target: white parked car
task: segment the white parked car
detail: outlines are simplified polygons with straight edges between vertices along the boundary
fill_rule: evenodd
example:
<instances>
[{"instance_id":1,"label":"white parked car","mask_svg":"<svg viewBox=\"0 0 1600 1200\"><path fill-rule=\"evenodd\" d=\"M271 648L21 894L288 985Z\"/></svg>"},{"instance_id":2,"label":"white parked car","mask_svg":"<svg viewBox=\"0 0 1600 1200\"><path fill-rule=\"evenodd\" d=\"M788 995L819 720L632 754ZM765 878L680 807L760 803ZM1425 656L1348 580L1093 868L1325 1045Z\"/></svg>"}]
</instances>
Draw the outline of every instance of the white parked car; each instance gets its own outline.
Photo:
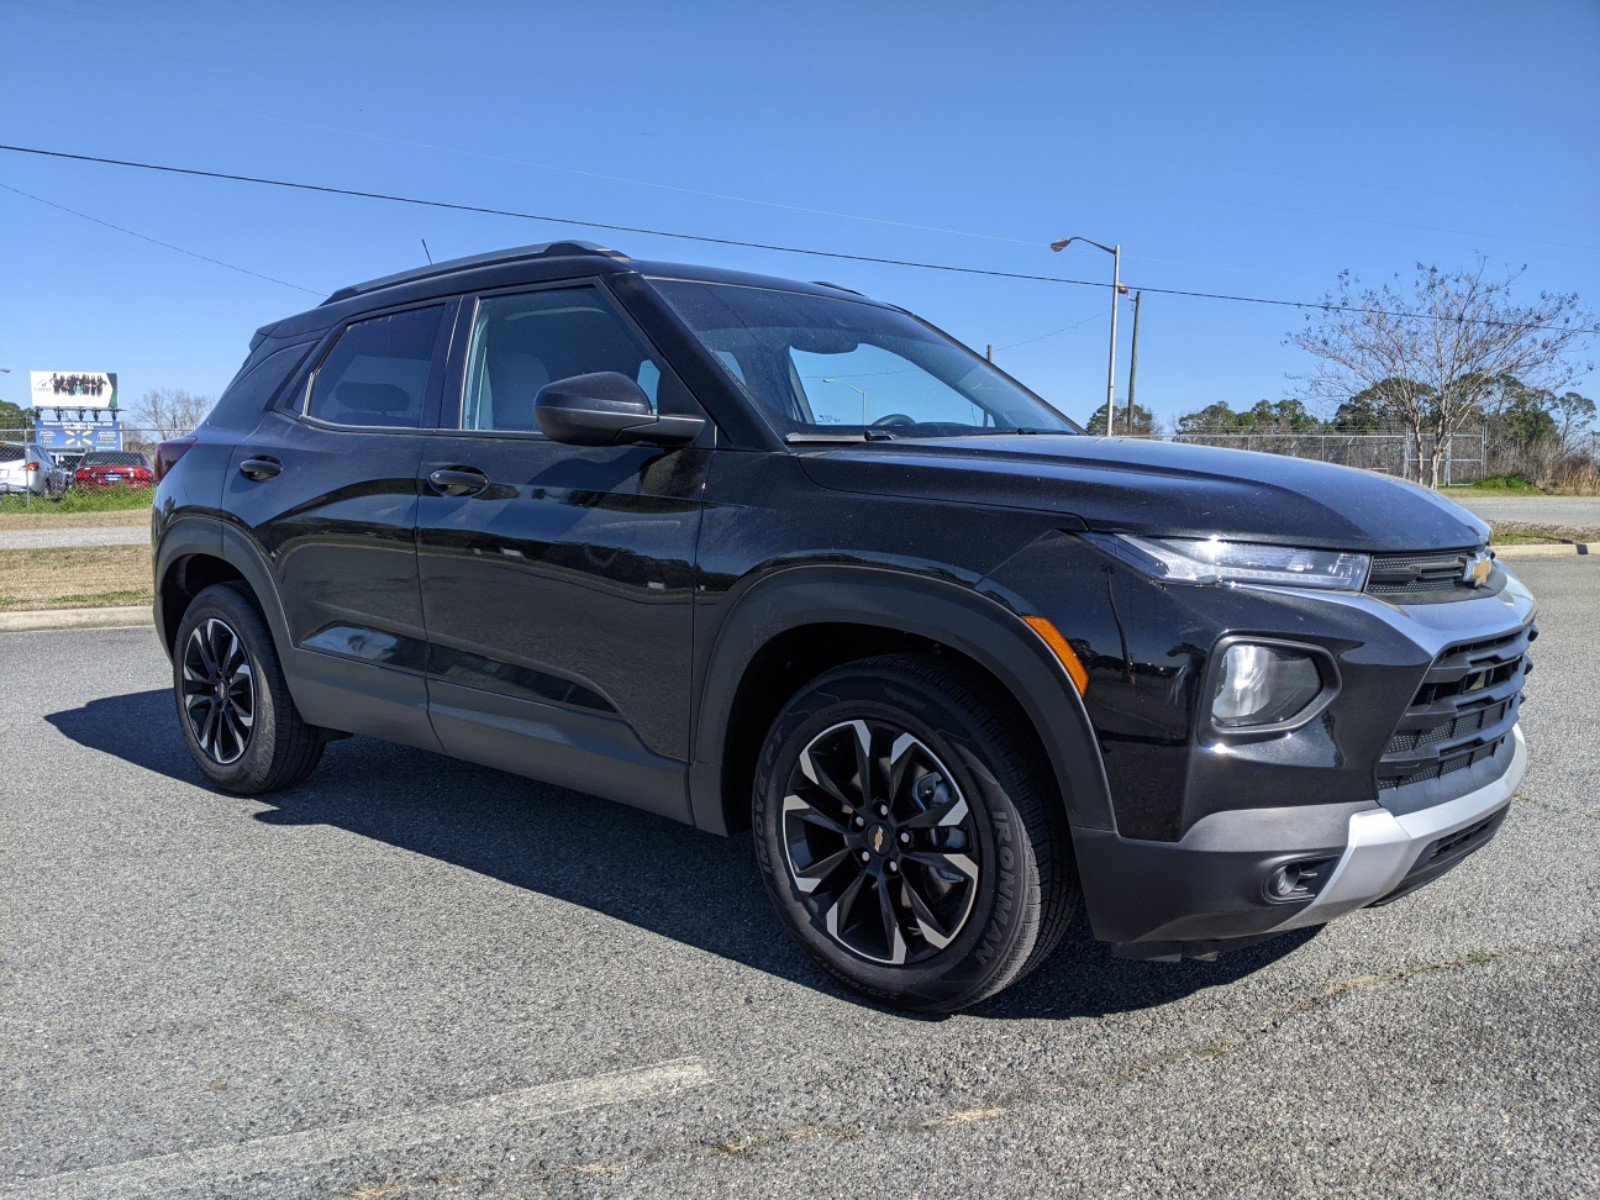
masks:
<instances>
[{"instance_id":1,"label":"white parked car","mask_svg":"<svg viewBox=\"0 0 1600 1200\"><path fill-rule=\"evenodd\" d=\"M64 471L45 453L36 447L17 442L0 442L0 494L32 494L38 496L54 496L65 492L69 481Z\"/></svg>"}]
</instances>

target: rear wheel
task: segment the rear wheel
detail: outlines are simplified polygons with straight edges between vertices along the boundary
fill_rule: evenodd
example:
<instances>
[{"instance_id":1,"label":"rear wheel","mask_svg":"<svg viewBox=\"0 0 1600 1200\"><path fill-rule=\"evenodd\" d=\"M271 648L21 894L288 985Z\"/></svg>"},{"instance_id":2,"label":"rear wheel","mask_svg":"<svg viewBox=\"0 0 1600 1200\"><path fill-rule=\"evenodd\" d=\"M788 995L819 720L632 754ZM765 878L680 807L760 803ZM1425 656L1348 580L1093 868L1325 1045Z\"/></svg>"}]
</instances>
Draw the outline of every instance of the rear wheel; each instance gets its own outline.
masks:
<instances>
[{"instance_id":1,"label":"rear wheel","mask_svg":"<svg viewBox=\"0 0 1600 1200\"><path fill-rule=\"evenodd\" d=\"M229 583L205 588L190 604L179 627L173 654L174 692L185 741L198 767L217 787L236 794L253 795L288 787L304 778L318 763L325 743L320 730L303 722L290 696L268 628L252 598L242 586Z\"/></svg>"},{"instance_id":2,"label":"rear wheel","mask_svg":"<svg viewBox=\"0 0 1600 1200\"><path fill-rule=\"evenodd\" d=\"M902 1007L948 1011L979 1002L1024 975L1055 946L1076 908L1077 888L1064 821L1038 754L1017 733L987 681L928 656L895 655L849 664L817 678L791 700L772 726L758 765L753 816L757 850L769 891L789 932L819 964L857 990Z\"/></svg>"}]
</instances>

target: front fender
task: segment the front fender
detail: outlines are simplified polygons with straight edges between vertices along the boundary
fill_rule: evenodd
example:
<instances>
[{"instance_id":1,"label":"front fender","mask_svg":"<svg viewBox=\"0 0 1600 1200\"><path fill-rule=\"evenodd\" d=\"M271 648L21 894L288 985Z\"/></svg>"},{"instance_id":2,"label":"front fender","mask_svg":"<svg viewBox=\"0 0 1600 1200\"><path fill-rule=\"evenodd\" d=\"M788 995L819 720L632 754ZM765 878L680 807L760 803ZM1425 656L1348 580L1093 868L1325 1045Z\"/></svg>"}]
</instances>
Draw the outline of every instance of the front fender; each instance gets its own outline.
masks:
<instances>
[{"instance_id":1,"label":"front fender","mask_svg":"<svg viewBox=\"0 0 1600 1200\"><path fill-rule=\"evenodd\" d=\"M1046 752L1072 825L1099 830L1115 829L1104 768L1083 703L1064 668L1017 613L958 584L882 568L822 565L781 569L756 582L740 595L718 625L702 678L690 773L691 812L696 826L724 834L728 832L721 766L735 699L747 666L767 642L781 634L806 625L844 623L908 632L941 643L973 660L995 677L1019 702Z\"/></svg>"}]
</instances>

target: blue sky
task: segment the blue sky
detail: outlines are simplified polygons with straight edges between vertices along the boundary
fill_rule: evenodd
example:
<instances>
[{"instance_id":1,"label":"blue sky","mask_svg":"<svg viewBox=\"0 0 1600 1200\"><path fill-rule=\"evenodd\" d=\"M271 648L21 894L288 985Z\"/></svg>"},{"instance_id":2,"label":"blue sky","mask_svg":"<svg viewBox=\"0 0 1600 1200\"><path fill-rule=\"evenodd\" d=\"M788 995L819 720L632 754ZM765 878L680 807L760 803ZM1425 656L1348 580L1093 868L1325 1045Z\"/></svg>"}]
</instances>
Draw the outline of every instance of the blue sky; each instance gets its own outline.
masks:
<instances>
[{"instance_id":1,"label":"blue sky","mask_svg":"<svg viewBox=\"0 0 1600 1200\"><path fill-rule=\"evenodd\" d=\"M1051 255L1048 242L1071 233L1122 243L1128 282L1299 299L1320 296L1343 267L1373 281L1414 264L1528 266L1523 289L1575 290L1600 309L1600 3L1210 4L747 4L134 3L130 0L0 0L7 75L0 141L740 238L1006 270L1105 278L1110 259L1089 248ZM0 154L0 183L187 249L311 289L302 292L175 253L0 189L0 399L24 400L28 369L118 371L125 399L157 386L216 394L229 380L256 326L307 306L341 284L420 264L424 237L437 259L575 234L606 241L638 257L682 259L841 283L912 308L982 350L1081 420L1104 398L1108 301L1103 291L788 256ZM1286 394L1305 359L1282 340L1302 319L1294 310L1147 295L1141 337L1138 397L1165 419L1220 399L1240 406ZM1130 310L1124 309L1119 374L1125 386Z\"/></svg>"}]
</instances>

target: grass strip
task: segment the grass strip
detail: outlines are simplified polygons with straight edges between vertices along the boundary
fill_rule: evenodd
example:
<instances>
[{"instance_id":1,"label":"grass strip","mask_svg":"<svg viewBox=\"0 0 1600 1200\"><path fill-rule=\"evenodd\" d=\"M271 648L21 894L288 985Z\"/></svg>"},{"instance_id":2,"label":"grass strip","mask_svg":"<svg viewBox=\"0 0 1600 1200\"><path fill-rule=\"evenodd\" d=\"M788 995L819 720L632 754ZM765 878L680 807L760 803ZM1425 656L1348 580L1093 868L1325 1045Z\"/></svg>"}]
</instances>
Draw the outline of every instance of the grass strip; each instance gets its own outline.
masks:
<instances>
[{"instance_id":1,"label":"grass strip","mask_svg":"<svg viewBox=\"0 0 1600 1200\"><path fill-rule=\"evenodd\" d=\"M100 607L151 603L153 597L150 551L144 546L109 546L11 550L0 550L0 610L26 610L72 607Z\"/></svg>"}]
</instances>

